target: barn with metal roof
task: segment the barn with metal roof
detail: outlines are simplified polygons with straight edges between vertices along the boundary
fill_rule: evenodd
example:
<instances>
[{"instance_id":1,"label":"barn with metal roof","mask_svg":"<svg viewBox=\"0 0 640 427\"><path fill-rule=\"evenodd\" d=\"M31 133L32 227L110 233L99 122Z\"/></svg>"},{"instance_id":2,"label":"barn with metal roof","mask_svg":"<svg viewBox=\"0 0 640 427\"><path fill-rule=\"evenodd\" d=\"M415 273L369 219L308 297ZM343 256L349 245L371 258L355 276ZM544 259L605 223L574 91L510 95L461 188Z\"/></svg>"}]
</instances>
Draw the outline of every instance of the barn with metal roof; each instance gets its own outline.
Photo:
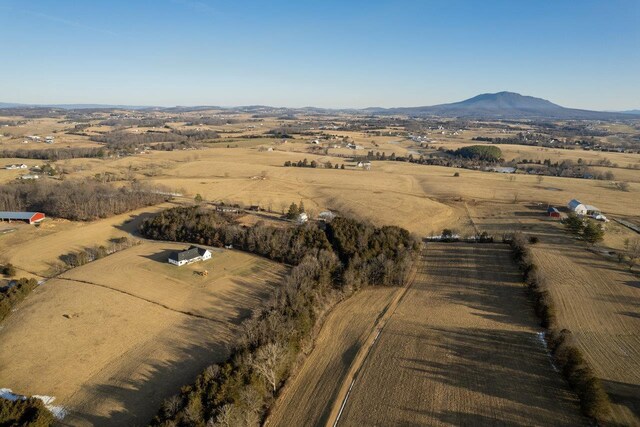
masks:
<instances>
[{"instance_id":1,"label":"barn with metal roof","mask_svg":"<svg viewBox=\"0 0 640 427\"><path fill-rule=\"evenodd\" d=\"M6 211L0 211L0 221L24 221L30 224L37 223L45 219L45 214L40 212L28 212Z\"/></svg>"}]
</instances>

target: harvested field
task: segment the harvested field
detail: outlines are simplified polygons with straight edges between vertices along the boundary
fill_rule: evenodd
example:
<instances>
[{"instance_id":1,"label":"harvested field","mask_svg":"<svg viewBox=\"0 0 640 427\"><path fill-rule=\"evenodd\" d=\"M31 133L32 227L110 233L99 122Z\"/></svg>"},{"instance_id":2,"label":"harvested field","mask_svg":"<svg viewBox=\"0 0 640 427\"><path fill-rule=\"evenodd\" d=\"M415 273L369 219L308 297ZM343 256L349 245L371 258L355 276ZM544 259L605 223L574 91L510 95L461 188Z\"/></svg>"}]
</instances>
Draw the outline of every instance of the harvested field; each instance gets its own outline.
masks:
<instances>
[{"instance_id":1,"label":"harvested field","mask_svg":"<svg viewBox=\"0 0 640 427\"><path fill-rule=\"evenodd\" d=\"M163 399L177 392L182 385L190 383L209 364L225 359L240 322L268 299L276 282L284 271L283 266L258 257L234 251L215 251L211 260L183 267L171 266L165 263L168 251L184 248L182 244L145 242L139 245L70 271L36 289L3 324L0 334L0 385L21 394L54 396L57 404L71 410L64 422L73 425L138 425L147 423L158 409ZM206 278L193 273L204 269L210 271Z\"/></svg>"},{"instance_id":2,"label":"harvested field","mask_svg":"<svg viewBox=\"0 0 640 427\"><path fill-rule=\"evenodd\" d=\"M578 344L601 380L613 403L611 421L617 425L640 426L640 279L627 271L620 265L588 251L567 239L562 246L548 241L532 247L536 265L543 270L550 281L549 289L556 303L558 327L570 329Z\"/></svg>"},{"instance_id":3,"label":"harvested field","mask_svg":"<svg viewBox=\"0 0 640 427\"><path fill-rule=\"evenodd\" d=\"M59 256L74 251L79 251L86 247L105 244L109 239L121 237L130 237L130 233L134 232L144 218L165 208L174 206L171 202L159 205L147 207L112 217L89 222L75 222L64 220L55 220L48 218L38 227L20 224L16 232L0 237L0 263L10 262L16 266L20 276L36 275L41 277L50 275L53 264L59 262Z\"/></svg>"},{"instance_id":4,"label":"harvested field","mask_svg":"<svg viewBox=\"0 0 640 427\"><path fill-rule=\"evenodd\" d=\"M389 320L359 371L338 425L558 425L584 425L587 421L580 416L578 402L560 375L553 370L548 356L538 337L538 329L517 270L511 261L509 248L505 245L428 244L417 278Z\"/></svg>"},{"instance_id":5,"label":"harvested field","mask_svg":"<svg viewBox=\"0 0 640 427\"><path fill-rule=\"evenodd\" d=\"M340 387L355 358L375 324L377 318L401 289L395 288L369 288L363 290L335 307L327 318L317 339L315 348L305 361L301 369L285 388L267 423L270 426L304 426L323 425L328 422L332 403L336 400Z\"/></svg>"}]
</instances>

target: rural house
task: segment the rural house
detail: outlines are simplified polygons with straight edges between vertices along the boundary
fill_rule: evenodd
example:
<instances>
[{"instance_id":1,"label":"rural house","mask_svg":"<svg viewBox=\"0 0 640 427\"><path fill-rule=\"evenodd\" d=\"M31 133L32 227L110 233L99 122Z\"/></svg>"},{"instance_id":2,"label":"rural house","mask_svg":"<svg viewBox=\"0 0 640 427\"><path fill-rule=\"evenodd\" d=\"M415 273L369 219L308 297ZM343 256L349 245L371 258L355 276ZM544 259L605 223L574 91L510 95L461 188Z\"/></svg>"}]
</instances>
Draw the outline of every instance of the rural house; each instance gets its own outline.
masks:
<instances>
[{"instance_id":1,"label":"rural house","mask_svg":"<svg viewBox=\"0 0 640 427\"><path fill-rule=\"evenodd\" d=\"M195 246L192 246L186 250L182 251L177 251L170 254L168 258L168 262L173 265L180 266L210 259L212 255L210 251L206 249Z\"/></svg>"},{"instance_id":2,"label":"rural house","mask_svg":"<svg viewBox=\"0 0 640 427\"><path fill-rule=\"evenodd\" d=\"M25 164L11 164L5 166L5 169L10 170L22 169L26 169L29 167Z\"/></svg>"},{"instance_id":3,"label":"rural house","mask_svg":"<svg viewBox=\"0 0 640 427\"><path fill-rule=\"evenodd\" d=\"M568 208L577 215L581 215L596 216L600 215L600 209L592 205L586 205L582 203L576 199L572 199L568 204Z\"/></svg>"},{"instance_id":4,"label":"rural house","mask_svg":"<svg viewBox=\"0 0 640 427\"><path fill-rule=\"evenodd\" d=\"M45 219L45 214L38 212L22 212L4 211L0 211L0 221L24 221L30 224L38 223Z\"/></svg>"}]
</instances>

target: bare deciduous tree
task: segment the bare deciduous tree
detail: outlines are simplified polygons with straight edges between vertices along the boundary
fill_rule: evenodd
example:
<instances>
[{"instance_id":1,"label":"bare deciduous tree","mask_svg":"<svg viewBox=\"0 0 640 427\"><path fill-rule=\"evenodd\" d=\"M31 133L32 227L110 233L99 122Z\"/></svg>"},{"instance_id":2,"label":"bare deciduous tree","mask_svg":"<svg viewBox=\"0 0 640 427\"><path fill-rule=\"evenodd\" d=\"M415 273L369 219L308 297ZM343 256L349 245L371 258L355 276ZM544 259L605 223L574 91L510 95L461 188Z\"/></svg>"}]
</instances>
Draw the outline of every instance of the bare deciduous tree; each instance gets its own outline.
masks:
<instances>
[{"instance_id":1,"label":"bare deciduous tree","mask_svg":"<svg viewBox=\"0 0 640 427\"><path fill-rule=\"evenodd\" d=\"M216 427L233 427L237 425L235 421L235 408L233 404L225 404L221 409L218 415L215 420L211 419L207 422L207 426Z\"/></svg>"},{"instance_id":2,"label":"bare deciduous tree","mask_svg":"<svg viewBox=\"0 0 640 427\"><path fill-rule=\"evenodd\" d=\"M625 249L627 254L629 269L632 269L640 257L640 238L637 237L633 239L625 239Z\"/></svg>"},{"instance_id":3,"label":"bare deciduous tree","mask_svg":"<svg viewBox=\"0 0 640 427\"><path fill-rule=\"evenodd\" d=\"M275 393L281 378L281 368L283 360L286 356L286 351L279 343L269 343L260 348L256 353L256 357L253 361L253 366L257 373L262 376L271 388L273 393Z\"/></svg>"}]
</instances>

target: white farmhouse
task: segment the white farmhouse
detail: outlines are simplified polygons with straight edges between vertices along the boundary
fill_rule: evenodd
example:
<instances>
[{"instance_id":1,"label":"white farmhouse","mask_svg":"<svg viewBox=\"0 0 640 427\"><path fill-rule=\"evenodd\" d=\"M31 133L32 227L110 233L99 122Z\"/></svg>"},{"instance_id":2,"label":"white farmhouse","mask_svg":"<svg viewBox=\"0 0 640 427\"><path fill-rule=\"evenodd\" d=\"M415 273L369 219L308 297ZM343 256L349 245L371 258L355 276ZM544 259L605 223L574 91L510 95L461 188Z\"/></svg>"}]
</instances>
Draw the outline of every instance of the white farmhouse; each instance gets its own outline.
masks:
<instances>
[{"instance_id":1,"label":"white farmhouse","mask_svg":"<svg viewBox=\"0 0 640 427\"><path fill-rule=\"evenodd\" d=\"M206 249L195 246L192 246L188 249L183 251L177 252L173 252L168 258L168 262L173 265L180 266L210 259L212 255L210 251Z\"/></svg>"}]
</instances>

